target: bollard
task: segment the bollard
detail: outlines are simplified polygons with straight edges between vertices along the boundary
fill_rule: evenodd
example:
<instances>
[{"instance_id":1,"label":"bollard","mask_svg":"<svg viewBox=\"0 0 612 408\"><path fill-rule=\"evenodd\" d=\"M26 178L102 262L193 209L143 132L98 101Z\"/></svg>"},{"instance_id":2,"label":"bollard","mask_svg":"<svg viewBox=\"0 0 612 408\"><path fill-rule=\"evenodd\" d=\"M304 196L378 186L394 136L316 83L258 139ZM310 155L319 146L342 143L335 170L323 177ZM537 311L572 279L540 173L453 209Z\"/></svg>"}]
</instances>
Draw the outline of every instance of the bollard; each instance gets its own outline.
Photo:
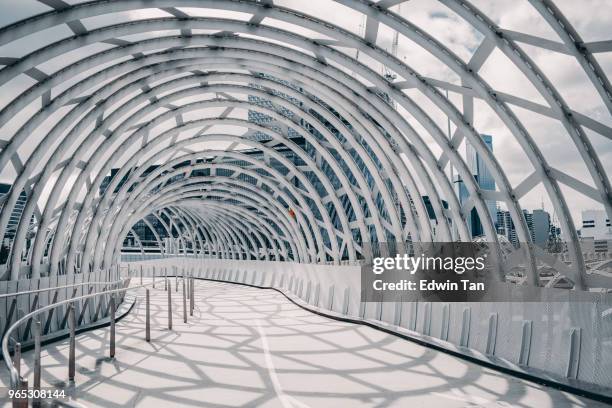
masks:
<instances>
[{"instance_id":1,"label":"bollard","mask_svg":"<svg viewBox=\"0 0 612 408\"><path fill-rule=\"evenodd\" d=\"M34 362L33 385L33 390L40 390L41 380L41 322L37 320L34 325ZM33 406L39 407L41 402L39 398L34 398Z\"/></svg>"},{"instance_id":2,"label":"bollard","mask_svg":"<svg viewBox=\"0 0 612 408\"><path fill-rule=\"evenodd\" d=\"M190 281L190 316L193 316L194 304L194 280L193 276L191 276Z\"/></svg>"},{"instance_id":3,"label":"bollard","mask_svg":"<svg viewBox=\"0 0 612 408\"><path fill-rule=\"evenodd\" d=\"M13 360L13 364L16 369L18 376L22 375L21 374L21 343L17 342L15 345L14 350Z\"/></svg>"},{"instance_id":4,"label":"bollard","mask_svg":"<svg viewBox=\"0 0 612 408\"><path fill-rule=\"evenodd\" d=\"M168 329L171 330L172 330L172 309L171 290L171 283L169 280L168 285L169 285L168 290Z\"/></svg>"},{"instance_id":5,"label":"bollard","mask_svg":"<svg viewBox=\"0 0 612 408\"><path fill-rule=\"evenodd\" d=\"M74 382L75 372L75 357L76 335L76 327L75 310L74 305L72 302L69 307L69 328L70 332L69 349L69 365L68 369L69 373L69 381Z\"/></svg>"},{"instance_id":6,"label":"bollard","mask_svg":"<svg viewBox=\"0 0 612 408\"><path fill-rule=\"evenodd\" d=\"M115 300L114 294L110 294L110 314L111 312L110 319L110 357L114 359L115 353L115 315L116 311Z\"/></svg>"},{"instance_id":7,"label":"bollard","mask_svg":"<svg viewBox=\"0 0 612 408\"><path fill-rule=\"evenodd\" d=\"M21 378L20 376L17 389L21 391L21 394L25 395L25 398L19 398L13 397L13 407L20 408L28 408L28 382L27 378Z\"/></svg>"},{"instance_id":8,"label":"bollard","mask_svg":"<svg viewBox=\"0 0 612 408\"><path fill-rule=\"evenodd\" d=\"M147 342L150 342L150 294L149 289L146 289L146 312L145 333L145 338Z\"/></svg>"},{"instance_id":9,"label":"bollard","mask_svg":"<svg viewBox=\"0 0 612 408\"><path fill-rule=\"evenodd\" d=\"M187 319L186 300L186 292L185 281L185 277L183 276L182 282L183 302L183 319L184 323L187 323Z\"/></svg>"}]
</instances>

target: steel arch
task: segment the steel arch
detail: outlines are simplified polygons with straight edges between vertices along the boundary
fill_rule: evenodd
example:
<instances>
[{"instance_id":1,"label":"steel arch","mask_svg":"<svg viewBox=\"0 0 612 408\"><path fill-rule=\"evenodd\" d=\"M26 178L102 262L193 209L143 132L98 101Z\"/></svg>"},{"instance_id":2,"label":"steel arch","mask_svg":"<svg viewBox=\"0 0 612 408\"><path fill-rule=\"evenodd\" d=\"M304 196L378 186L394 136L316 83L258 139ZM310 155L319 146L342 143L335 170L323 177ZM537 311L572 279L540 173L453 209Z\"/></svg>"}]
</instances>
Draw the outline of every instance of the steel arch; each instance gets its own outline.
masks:
<instances>
[{"instance_id":1,"label":"steel arch","mask_svg":"<svg viewBox=\"0 0 612 408\"><path fill-rule=\"evenodd\" d=\"M179 148L155 151L155 145L189 128L183 120L183 105L157 116L153 126L133 128L129 118L113 128L108 118L121 118L112 108L133 90L147 96L133 99L134 107L146 97L154 99L142 113L154 113L161 92L197 80L220 81L202 88L221 93L262 96L311 124L326 137L320 142L304 131L318 158L331 166L329 175L319 169L317 160L305 160L307 166L285 166L307 189L295 188L291 196L298 202L301 232L289 241L303 261L339 261L345 250L351 260L355 260L363 242L354 239L353 229L359 229L360 240L382 242L388 232L396 241L469 239L464 214L476 207L489 240L497 242L495 227L488 217L484 199L492 196L507 204L521 241L531 241L519 199L541 182L562 222L576 274L572 277L576 288L586 288L585 267L567 200L560 188L560 183L601 203L612 219L612 195L608 173L585 133L584 127L612 139L610 128L592 118L585 118L570 108L555 87L516 42L551 48L550 43L507 33L469 2L460 0L439 0L486 37L470 62L464 62L436 38L388 8L402 1L336 0L340 4L362 13L375 30L360 36L329 22L268 2L240 0L204 1L182 0L153 0L144 5L140 0L86 2L40 14L0 29L0 44L8 44L34 32L62 24L113 12L148 8L197 7L246 12L254 17L248 22L217 18L162 18L110 25L83 31L9 62L0 72L0 85L26 73L38 82L0 111L0 125L4 126L38 97L44 106L3 145L0 154L0 170L11 163L18 173L0 214L0 233L4 233L12 210L22 190L33 193L19 225L11 259L11 279L18 279L22 262L21 255L31 215L35 216L41 227L28 256L33 276L39 276L45 248L50 248L50 273L57 273L57 265L65 259L72 272L77 253L83 253L86 265L92 253L94 267L109 266L118 254L110 232L131 227L111 222L113 216L133 207L128 189L141 181L145 163L156 164L146 154L161 160L162 153L177 152L189 146L178 142ZM485 102L508 128L529 159L535 173L518 185L512 185L498 162L482 142L472 122L473 114L466 108L462 113L438 89L449 89ZM591 176L595 189L547 163L540 147L508 105L519 106L555 118L567 130ZM612 113L610 82L589 47L550 0L530 0L533 5L563 41L553 47L576 58L608 109ZM375 44L379 24L389 26L424 49L463 79L463 88L425 77ZM549 106L540 106L496 92L479 74L479 70L494 48L503 52L540 92ZM147 140L126 166L121 164L122 155L116 149L100 172L86 161L102 157L89 154L86 148L72 149L84 130L92 126L88 147L109 141ZM495 178L499 191L485 193L474 181L457 148L463 139L470 141ZM51 58L99 41L114 41L114 47L47 75L35 67ZM49 117L66 103L76 107L44 137L49 136L30 157L21 157L19 150L33 130L44 126ZM458 136L449 141L433 118L402 91L410 87L418 90L455 124ZM238 245L240 229L224 211L211 209L219 244ZM396 81L387 80L363 63L333 48L335 44L355 49L382 62L402 78ZM173 213L181 218L195 250L199 235L195 224L207 222L178 203L154 209ZM79 82L52 99L52 92L64 79L127 55L137 55ZM408 112L435 141L443 153L438 159L405 117L379 97L381 92ZM251 123L247 128L273 135L273 143L250 145L283 163L274 146L289 146L286 135ZM444 171L449 163L459 170L471 198L462 208ZM297 25L332 39L327 43L261 23L264 17ZM137 32L154 32L163 28L188 30L189 35L162 37L131 43L119 38ZM304 92L293 91L287 84L231 70L232 61L244 69L255 68L289 82L303 84ZM148 75L156 75L169 67L168 78L182 70L190 75L150 89ZM248 104L231 96L198 105L243 110ZM43 211L38 209L38 198L53 173L62 170ZM439 231L435 235L421 197L425 191L431 200ZM122 169L104 193L97 190L107 173L115 164ZM33 174L53 141L61 144L41 173ZM163 119L176 118L175 128L146 140ZM63 182L76 174L78 181L58 208ZM297 125L284 115L257 107L286 128ZM339 139L317 122L311 110L342 131ZM263 86L301 100L301 107L270 92L263 92L253 85ZM237 119L223 116L197 125L244 124ZM197 66L220 67L222 72L205 75L193 74L190 69ZM198 35L189 31L203 26L233 35ZM530 253L530 283L538 284L534 254ZM320 195L306 175L313 172L327 194ZM101 78L110 82L92 94L81 96ZM241 192L246 186L228 182L223 184L229 194ZM341 119L350 118L351 129L329 113L327 106L341 113ZM352 161L349 151L365 159L362 169ZM142 190L154 203L163 189L154 192ZM287 179L278 173L272 177L277 187ZM265 160L254 167L269 172L270 163ZM305 259L303 250L312 251L317 246L317 256ZM113 193L124 175L127 181L117 195ZM239 143L245 139L226 135L224 140ZM210 150L205 153L226 157L228 152ZM331 248L324 248L322 230L329 239ZM196 65L180 64L205 55ZM337 213L341 231L329 217ZM413 172L404 163L403 154L411 160ZM308 96L321 93L324 104ZM139 55L159 47L167 51ZM360 78L348 76L342 69L358 73ZM349 217L347 207L355 212L355 222ZM306 210L312 205L321 218ZM177 56L185 57L185 61L167 61ZM375 189L365 188L373 177ZM338 198L347 197L349 208ZM79 203L83 186L87 192ZM341 188L332 186L337 177Z\"/></svg>"}]
</instances>

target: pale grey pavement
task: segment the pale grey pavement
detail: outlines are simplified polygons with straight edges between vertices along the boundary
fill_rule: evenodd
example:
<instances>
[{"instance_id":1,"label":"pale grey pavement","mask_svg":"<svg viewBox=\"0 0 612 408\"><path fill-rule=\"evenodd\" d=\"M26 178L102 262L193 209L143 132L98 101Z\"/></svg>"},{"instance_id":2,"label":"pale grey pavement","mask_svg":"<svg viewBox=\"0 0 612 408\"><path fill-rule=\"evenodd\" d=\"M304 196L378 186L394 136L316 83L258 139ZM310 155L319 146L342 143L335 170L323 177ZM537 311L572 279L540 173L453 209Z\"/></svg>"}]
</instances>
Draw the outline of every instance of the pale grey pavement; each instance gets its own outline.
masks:
<instances>
[{"instance_id":1,"label":"pale grey pavement","mask_svg":"<svg viewBox=\"0 0 612 408\"><path fill-rule=\"evenodd\" d=\"M538 407L598 407L602 404L508 376L366 327L327 319L299 308L277 292L221 283L198 281L196 288L196 310L186 325L182 319L182 299L173 286L174 326L172 331L167 331L166 294L161 283L152 292L152 343L144 342L144 302L139 302L130 315L117 324L117 351L115 359L108 359L109 328L97 330L78 336L77 349L77 374L74 385L64 385L67 378L67 340L43 348L43 382L55 386L67 386L74 406L103 407L300 407ZM31 351L25 354L24 372L31 375ZM2 367L0 380L6 384L8 372Z\"/></svg>"}]
</instances>

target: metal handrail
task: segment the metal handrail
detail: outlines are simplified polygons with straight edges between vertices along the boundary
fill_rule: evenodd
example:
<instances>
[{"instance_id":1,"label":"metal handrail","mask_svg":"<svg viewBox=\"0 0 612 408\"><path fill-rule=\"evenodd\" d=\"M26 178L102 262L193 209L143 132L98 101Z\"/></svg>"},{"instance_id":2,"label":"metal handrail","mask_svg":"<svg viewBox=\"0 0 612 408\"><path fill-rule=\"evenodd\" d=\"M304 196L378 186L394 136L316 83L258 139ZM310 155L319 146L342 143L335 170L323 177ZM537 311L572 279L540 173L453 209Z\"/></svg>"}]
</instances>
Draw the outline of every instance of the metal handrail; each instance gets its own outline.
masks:
<instances>
[{"instance_id":1,"label":"metal handrail","mask_svg":"<svg viewBox=\"0 0 612 408\"><path fill-rule=\"evenodd\" d=\"M19 292L15 292L4 294L0 294L0 299L10 297L43 292L56 290L73 287L79 286L92 285L107 285L116 283L120 283L122 281L126 280L125 278L116 281L106 282L87 282L75 284L46 288Z\"/></svg>"},{"instance_id":2,"label":"metal handrail","mask_svg":"<svg viewBox=\"0 0 612 408\"><path fill-rule=\"evenodd\" d=\"M107 294L111 294L145 287L153 283L133 287L129 287L109 290L81 296L57 302L40 308L25 315L13 323L8 329L2 340L2 355L6 365L10 373L10 379L11 387L14 388L17 386L19 379L19 374L16 368L13 366L8 346L8 339L17 327L31 318L48 310L54 309L62 305L69 304L74 302Z\"/></svg>"},{"instance_id":3,"label":"metal handrail","mask_svg":"<svg viewBox=\"0 0 612 408\"><path fill-rule=\"evenodd\" d=\"M2 340L2 355L10 375L10 385L12 389L17 389L23 385L27 386L27 380L23 380L11 357L9 349L9 340L13 331L17 329L20 325L40 314L64 305L72 305L76 302L87 299L105 295L111 295L110 303L111 311L110 323L111 327L111 357L114 357L115 351L114 339L115 305L113 294L136 290L150 286L155 287L156 276L154 272L152 282L136 286L113 289L72 298L50 304L27 314L14 322L7 330ZM185 298L190 298L190 315L193 316L194 301L193 303L194 289L193 276L183 271L182 276L183 282L183 311L184 321L187 322L187 314ZM38 373L35 373L35 382L38 375L38 387L40 383L40 324L36 330L35 343L38 349L38 353L35 357L35 364L38 359ZM170 330L172 326L171 290L171 282L166 275L165 280L168 296L168 310L169 326ZM149 289L146 289L146 342L150 341ZM71 353L74 352L76 322L74 321L70 325ZM69 367L73 374L74 368L74 355L71 354ZM129 278L111 282L106 282L107 285L125 282ZM20 352L21 345L18 341L15 346L16 352ZM184 287L187 282L187 289Z\"/></svg>"}]
</instances>

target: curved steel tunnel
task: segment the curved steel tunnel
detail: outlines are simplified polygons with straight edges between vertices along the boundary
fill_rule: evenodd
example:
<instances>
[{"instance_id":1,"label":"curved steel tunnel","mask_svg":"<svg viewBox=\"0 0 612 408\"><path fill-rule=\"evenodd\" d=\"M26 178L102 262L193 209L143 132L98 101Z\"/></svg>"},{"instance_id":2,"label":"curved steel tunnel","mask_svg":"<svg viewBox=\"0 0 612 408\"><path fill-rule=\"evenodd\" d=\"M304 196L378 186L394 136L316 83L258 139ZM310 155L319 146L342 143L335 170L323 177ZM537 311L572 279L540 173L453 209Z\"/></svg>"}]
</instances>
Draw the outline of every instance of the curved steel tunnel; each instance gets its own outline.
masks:
<instances>
[{"instance_id":1,"label":"curved steel tunnel","mask_svg":"<svg viewBox=\"0 0 612 408\"><path fill-rule=\"evenodd\" d=\"M440 4L483 38L468 60L396 11L403 1L335 0L337 7L364 20L362 34L310 14L288 1L207 0L91 1L72 4L59 0L40 0L45 10L0 29L0 46L28 49L18 57L2 57L0 87L20 83L23 89L11 100L6 100L0 113L0 126L3 130L0 171L13 176L0 213L0 235L12 241L4 279L12 280L99 270L117 265L126 236L143 246L134 226L139 221L152 231L162 253L170 253L172 244L185 254L212 258L327 263L356 262L364 258L369 246L390 242L471 241L468 214L478 213L485 240L502 246L486 202L493 199L509 211L519 240L530 255L525 279L537 286L536 257L520 200L538 188L555 211L568 248L572 282L577 290L589 287L570 205L572 194L585 195L612 216L610 176L589 135L611 139L612 86L593 54L602 50L586 45L563 13L549 0L533 0L529 2L561 40L553 41L500 28L495 21L468 1L440 0ZM566 102L557 88L524 48L536 47L575 58L599 96L604 120L582 114ZM545 156L546 144L535 136L518 110L546 117L563 128L586 169L586 182L550 163ZM514 139L530 175L516 182L484 143L474 119L474 109L489 109ZM538 103L527 96L500 92L480 74L491 54L502 53L534 88ZM378 42L383 30L395 31L459 81L445 80L420 72ZM496 190L483 190L473 175L462 150L467 142L475 149L495 181ZM14 231L9 228L23 192L28 197ZM62 31L61 39L43 40L33 47L29 37L42 38L54 30ZM469 195L462 203L458 196L454 171ZM262 121L248 120L258 114Z\"/></svg>"}]
</instances>

